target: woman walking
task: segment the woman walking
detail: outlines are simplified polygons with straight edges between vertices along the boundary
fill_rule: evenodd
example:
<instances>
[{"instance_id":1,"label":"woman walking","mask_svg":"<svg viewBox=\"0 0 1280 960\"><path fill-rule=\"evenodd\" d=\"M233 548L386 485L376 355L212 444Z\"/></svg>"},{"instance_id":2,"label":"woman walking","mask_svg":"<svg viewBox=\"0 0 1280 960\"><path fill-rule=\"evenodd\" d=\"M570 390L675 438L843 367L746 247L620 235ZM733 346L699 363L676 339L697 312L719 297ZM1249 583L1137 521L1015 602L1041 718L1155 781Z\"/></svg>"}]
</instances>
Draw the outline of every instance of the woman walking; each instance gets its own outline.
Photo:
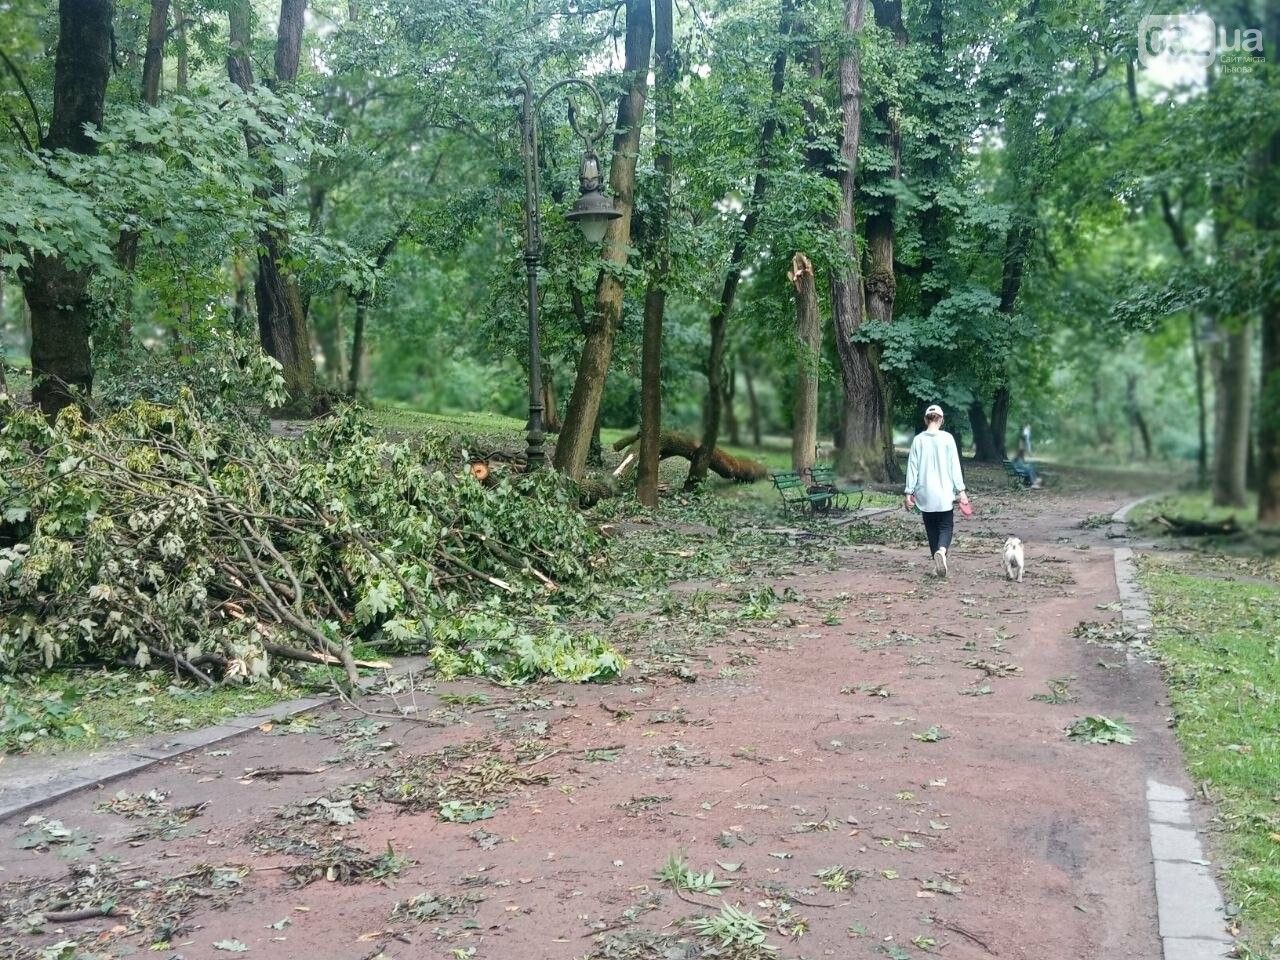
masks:
<instances>
[{"instance_id":1,"label":"woman walking","mask_svg":"<svg viewBox=\"0 0 1280 960\"><path fill-rule=\"evenodd\" d=\"M952 434L940 430L944 419L943 409L935 403L926 409L924 419L926 429L913 439L909 454L904 494L904 505L908 510L918 506L922 514L936 576L944 578L948 575L947 553L952 542L954 519L954 504L957 498L962 505L968 504L957 448Z\"/></svg>"}]
</instances>

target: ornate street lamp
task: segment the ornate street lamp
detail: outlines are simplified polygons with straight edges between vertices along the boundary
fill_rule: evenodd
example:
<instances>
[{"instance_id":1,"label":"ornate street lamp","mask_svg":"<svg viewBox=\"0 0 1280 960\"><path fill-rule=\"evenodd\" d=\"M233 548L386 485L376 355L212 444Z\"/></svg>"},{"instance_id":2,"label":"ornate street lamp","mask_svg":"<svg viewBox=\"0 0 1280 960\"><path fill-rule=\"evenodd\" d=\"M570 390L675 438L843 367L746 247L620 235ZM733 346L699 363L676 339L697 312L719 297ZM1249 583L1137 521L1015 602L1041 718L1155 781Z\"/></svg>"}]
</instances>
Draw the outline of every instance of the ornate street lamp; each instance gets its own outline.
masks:
<instances>
[{"instance_id":1,"label":"ornate street lamp","mask_svg":"<svg viewBox=\"0 0 1280 960\"><path fill-rule=\"evenodd\" d=\"M531 77L523 69L519 74L524 82L521 149L525 170L526 269L528 286L529 367L529 419L526 457L529 470L541 469L545 461L543 422L543 398L540 361L537 276L541 255L541 241L539 215L538 118L540 107L551 93L563 87L578 86L587 90L595 102L601 119L599 128L593 132L584 132L579 126L575 112L571 110L569 116L571 128L584 144L584 153L580 169L580 197L566 218L578 225L588 243L598 243L603 240L609 221L622 216L603 191L599 161L594 151L594 144L606 134L608 127L603 100L592 83L578 78L568 78L557 82L539 95L535 92Z\"/></svg>"}]
</instances>

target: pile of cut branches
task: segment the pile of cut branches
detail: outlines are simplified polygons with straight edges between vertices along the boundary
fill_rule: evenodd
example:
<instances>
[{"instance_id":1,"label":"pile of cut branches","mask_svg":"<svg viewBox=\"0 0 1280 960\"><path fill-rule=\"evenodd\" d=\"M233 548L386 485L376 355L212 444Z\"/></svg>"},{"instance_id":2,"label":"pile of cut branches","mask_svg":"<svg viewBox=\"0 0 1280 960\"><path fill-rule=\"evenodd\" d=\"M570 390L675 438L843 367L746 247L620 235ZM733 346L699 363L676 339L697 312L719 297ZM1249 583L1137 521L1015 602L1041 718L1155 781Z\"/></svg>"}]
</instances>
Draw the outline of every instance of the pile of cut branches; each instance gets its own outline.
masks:
<instances>
[{"instance_id":1,"label":"pile of cut branches","mask_svg":"<svg viewBox=\"0 0 1280 960\"><path fill-rule=\"evenodd\" d=\"M354 681L353 645L431 654L452 672L484 673L508 681L544 674L575 680L616 674L623 662L604 641L528 624L531 610L546 624L556 618L545 607L563 603L588 585L603 553L601 537L575 508L576 494L553 475L515 476L486 488L464 471L444 472L429 441L384 443L354 410L342 411L292 442L219 413L212 418L185 389L171 406L139 401L90 421L68 408L55 424L0 397L0 674L72 662L162 663L201 685L269 676L280 660L342 665Z\"/></svg>"}]
</instances>

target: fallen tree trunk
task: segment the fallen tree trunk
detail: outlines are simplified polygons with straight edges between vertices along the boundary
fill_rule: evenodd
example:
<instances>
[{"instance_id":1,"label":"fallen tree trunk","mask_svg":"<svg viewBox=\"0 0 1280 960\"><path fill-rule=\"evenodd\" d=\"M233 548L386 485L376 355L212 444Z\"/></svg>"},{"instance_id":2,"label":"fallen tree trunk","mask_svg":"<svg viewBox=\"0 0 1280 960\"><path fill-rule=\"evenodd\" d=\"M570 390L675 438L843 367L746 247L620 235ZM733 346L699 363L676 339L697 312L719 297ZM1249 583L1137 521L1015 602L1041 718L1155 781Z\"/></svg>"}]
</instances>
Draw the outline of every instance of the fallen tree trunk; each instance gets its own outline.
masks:
<instances>
[{"instance_id":1,"label":"fallen tree trunk","mask_svg":"<svg viewBox=\"0 0 1280 960\"><path fill-rule=\"evenodd\" d=\"M1241 532L1233 516L1224 521L1214 522L1209 522L1169 516L1162 514L1155 517L1155 521L1177 535L1194 536L1232 535Z\"/></svg>"},{"instance_id":2,"label":"fallen tree trunk","mask_svg":"<svg viewBox=\"0 0 1280 960\"><path fill-rule=\"evenodd\" d=\"M739 482L749 483L764 479L767 475L767 468L757 461L733 456L716 447L712 451L708 464L711 470L721 477ZM673 431L662 431L660 435L660 447L659 460L677 456L684 458L692 463L699 454L701 445L695 437L685 433ZM639 437L639 430L628 433L613 444L614 451L621 451L635 444Z\"/></svg>"}]
</instances>

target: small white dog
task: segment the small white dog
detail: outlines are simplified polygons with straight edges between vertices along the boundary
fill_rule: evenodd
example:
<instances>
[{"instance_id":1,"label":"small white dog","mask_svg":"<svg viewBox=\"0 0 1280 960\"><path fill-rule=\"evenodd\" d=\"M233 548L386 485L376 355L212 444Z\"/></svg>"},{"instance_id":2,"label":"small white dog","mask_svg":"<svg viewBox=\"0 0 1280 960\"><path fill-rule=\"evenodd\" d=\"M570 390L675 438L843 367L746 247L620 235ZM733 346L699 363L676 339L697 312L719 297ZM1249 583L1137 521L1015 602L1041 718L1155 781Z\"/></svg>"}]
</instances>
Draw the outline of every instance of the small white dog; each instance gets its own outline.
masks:
<instances>
[{"instance_id":1,"label":"small white dog","mask_svg":"<svg viewBox=\"0 0 1280 960\"><path fill-rule=\"evenodd\" d=\"M1023 581L1025 562L1024 552L1022 542L1018 537L1009 537L1006 541L1004 547L1004 566L1008 580L1015 580L1020 583Z\"/></svg>"}]
</instances>

